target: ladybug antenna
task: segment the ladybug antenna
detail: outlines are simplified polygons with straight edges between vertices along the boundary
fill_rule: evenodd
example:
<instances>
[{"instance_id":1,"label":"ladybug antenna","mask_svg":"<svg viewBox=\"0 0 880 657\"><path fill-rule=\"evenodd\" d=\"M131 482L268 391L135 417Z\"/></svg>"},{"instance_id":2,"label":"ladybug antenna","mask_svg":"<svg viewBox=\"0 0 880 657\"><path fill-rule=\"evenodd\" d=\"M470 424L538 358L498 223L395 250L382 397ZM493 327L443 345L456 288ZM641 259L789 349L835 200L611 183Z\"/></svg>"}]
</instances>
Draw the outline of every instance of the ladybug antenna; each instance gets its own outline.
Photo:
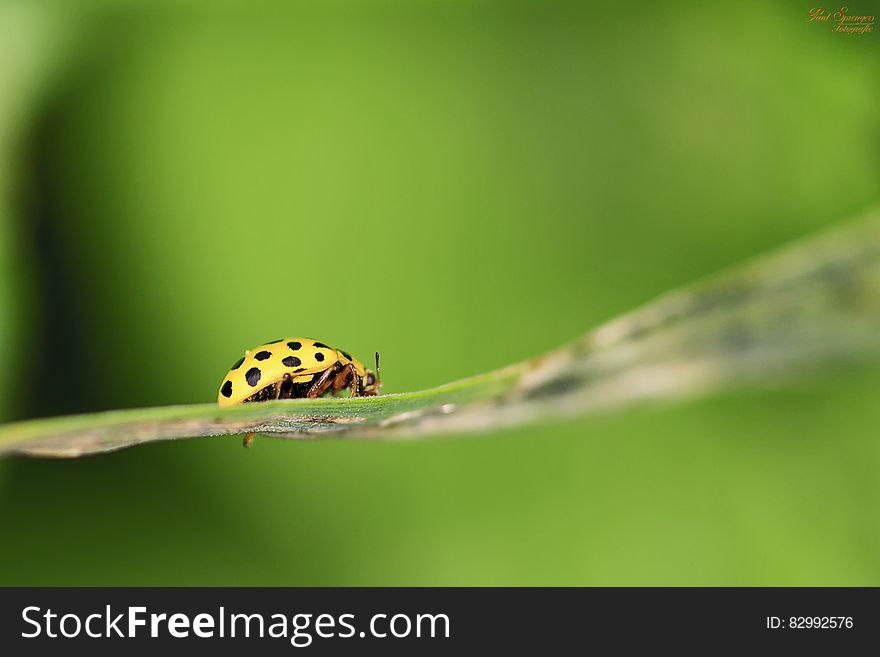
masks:
<instances>
[{"instance_id":1,"label":"ladybug antenna","mask_svg":"<svg viewBox=\"0 0 880 657\"><path fill-rule=\"evenodd\" d=\"M380 380L379 361L379 360L379 351L375 352L376 374L376 380L377 384Z\"/></svg>"}]
</instances>

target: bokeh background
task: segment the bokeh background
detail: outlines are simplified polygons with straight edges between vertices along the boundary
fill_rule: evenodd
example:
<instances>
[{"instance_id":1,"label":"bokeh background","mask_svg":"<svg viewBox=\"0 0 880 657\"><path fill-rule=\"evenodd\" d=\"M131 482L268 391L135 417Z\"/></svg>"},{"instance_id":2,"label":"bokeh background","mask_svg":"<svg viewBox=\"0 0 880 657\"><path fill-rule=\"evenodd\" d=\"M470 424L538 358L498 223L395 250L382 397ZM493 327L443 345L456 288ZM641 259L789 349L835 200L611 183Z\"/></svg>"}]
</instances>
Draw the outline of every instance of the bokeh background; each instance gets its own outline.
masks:
<instances>
[{"instance_id":1,"label":"bokeh background","mask_svg":"<svg viewBox=\"0 0 880 657\"><path fill-rule=\"evenodd\" d=\"M366 358L379 349L387 392L419 389L507 364L547 350L657 295L855 214L880 199L880 34L844 35L804 20L810 5L792 2L630 4L563 2L133 2L72 0L66 3L1 2L0 10L0 419L9 420L103 409L211 401L226 370L245 348L282 335L314 336ZM247 452L236 437L163 443L75 461L0 461L0 584L216 585L764 585L821 584L880 585L880 371L866 366L775 390L744 390L693 402L499 433L403 443L290 442L261 439ZM850 13L879 13L865 1Z\"/></svg>"}]
</instances>

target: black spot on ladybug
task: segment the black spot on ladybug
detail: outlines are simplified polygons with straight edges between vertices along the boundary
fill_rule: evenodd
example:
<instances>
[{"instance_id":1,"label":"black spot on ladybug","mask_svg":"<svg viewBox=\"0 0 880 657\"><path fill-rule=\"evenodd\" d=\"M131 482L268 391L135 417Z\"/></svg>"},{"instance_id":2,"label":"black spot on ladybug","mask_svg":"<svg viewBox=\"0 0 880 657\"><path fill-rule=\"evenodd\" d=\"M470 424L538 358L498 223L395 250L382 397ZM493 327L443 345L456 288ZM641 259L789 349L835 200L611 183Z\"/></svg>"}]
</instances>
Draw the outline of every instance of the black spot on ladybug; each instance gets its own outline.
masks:
<instances>
[{"instance_id":1,"label":"black spot on ladybug","mask_svg":"<svg viewBox=\"0 0 880 657\"><path fill-rule=\"evenodd\" d=\"M331 348L326 345L326 344L319 342L314 342L314 347L319 348Z\"/></svg>"},{"instance_id":2,"label":"black spot on ladybug","mask_svg":"<svg viewBox=\"0 0 880 657\"><path fill-rule=\"evenodd\" d=\"M255 387L259 381L261 377L261 372L259 368L253 367L247 371L245 377L247 382L251 387Z\"/></svg>"},{"instance_id":3,"label":"black spot on ladybug","mask_svg":"<svg viewBox=\"0 0 880 657\"><path fill-rule=\"evenodd\" d=\"M294 370L294 373L302 372L306 370L306 368L302 367L301 367Z\"/></svg>"},{"instance_id":4,"label":"black spot on ladybug","mask_svg":"<svg viewBox=\"0 0 880 657\"><path fill-rule=\"evenodd\" d=\"M299 350L302 346L301 342L295 341L293 342L288 342L287 345L291 350Z\"/></svg>"},{"instance_id":5,"label":"black spot on ladybug","mask_svg":"<svg viewBox=\"0 0 880 657\"><path fill-rule=\"evenodd\" d=\"M244 361L245 357L241 357L230 369L231 370L235 370L239 368Z\"/></svg>"},{"instance_id":6,"label":"black spot on ladybug","mask_svg":"<svg viewBox=\"0 0 880 657\"><path fill-rule=\"evenodd\" d=\"M261 351L255 355L255 359L259 361L262 361L267 359L271 357L271 352L267 351Z\"/></svg>"},{"instance_id":7,"label":"black spot on ladybug","mask_svg":"<svg viewBox=\"0 0 880 657\"><path fill-rule=\"evenodd\" d=\"M221 389L221 394L225 397L229 398L232 394L232 382L227 380L223 385Z\"/></svg>"},{"instance_id":8,"label":"black spot on ladybug","mask_svg":"<svg viewBox=\"0 0 880 657\"><path fill-rule=\"evenodd\" d=\"M351 355L348 353L344 351L342 351L343 356L345 356L345 358L349 360L353 360Z\"/></svg>"},{"instance_id":9,"label":"black spot on ladybug","mask_svg":"<svg viewBox=\"0 0 880 657\"><path fill-rule=\"evenodd\" d=\"M278 339L276 340L270 341L264 344L275 344L280 342L284 339Z\"/></svg>"},{"instance_id":10,"label":"black spot on ladybug","mask_svg":"<svg viewBox=\"0 0 880 657\"><path fill-rule=\"evenodd\" d=\"M320 362L324 361L325 357L323 353L318 352L318 353L315 354L315 359Z\"/></svg>"},{"instance_id":11,"label":"black spot on ladybug","mask_svg":"<svg viewBox=\"0 0 880 657\"><path fill-rule=\"evenodd\" d=\"M301 360L297 357L293 356L289 356L281 360L283 364L288 367L296 367L301 365Z\"/></svg>"}]
</instances>

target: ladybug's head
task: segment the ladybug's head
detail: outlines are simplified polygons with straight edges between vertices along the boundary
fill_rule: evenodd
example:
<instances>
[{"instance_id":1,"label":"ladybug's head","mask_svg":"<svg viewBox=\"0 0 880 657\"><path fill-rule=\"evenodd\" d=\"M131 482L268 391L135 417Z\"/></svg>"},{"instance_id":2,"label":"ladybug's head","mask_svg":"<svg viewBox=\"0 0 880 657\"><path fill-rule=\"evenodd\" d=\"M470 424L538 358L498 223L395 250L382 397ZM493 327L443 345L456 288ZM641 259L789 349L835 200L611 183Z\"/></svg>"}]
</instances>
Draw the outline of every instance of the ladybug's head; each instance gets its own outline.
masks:
<instances>
[{"instance_id":1,"label":"ladybug's head","mask_svg":"<svg viewBox=\"0 0 880 657\"><path fill-rule=\"evenodd\" d=\"M381 382L379 372L379 353L376 351L375 356L376 367L375 371L368 369L365 370L364 385L364 395L371 396L377 395L381 386Z\"/></svg>"}]
</instances>

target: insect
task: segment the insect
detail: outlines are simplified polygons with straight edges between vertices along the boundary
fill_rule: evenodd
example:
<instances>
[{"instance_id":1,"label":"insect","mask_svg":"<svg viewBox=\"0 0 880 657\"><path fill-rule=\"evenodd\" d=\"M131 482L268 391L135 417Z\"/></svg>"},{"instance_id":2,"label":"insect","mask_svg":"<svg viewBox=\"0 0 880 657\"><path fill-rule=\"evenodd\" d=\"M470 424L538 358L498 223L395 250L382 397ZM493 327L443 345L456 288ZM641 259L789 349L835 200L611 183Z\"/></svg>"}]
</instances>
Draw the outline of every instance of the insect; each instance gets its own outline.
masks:
<instances>
[{"instance_id":1,"label":"insect","mask_svg":"<svg viewBox=\"0 0 880 657\"><path fill-rule=\"evenodd\" d=\"M235 363L223 379L218 392L218 404L223 407L239 404L279 399L316 398L329 393L335 395L348 388L352 397L377 395L381 384L379 377L379 353L375 354L376 369L375 373L347 352L336 349L314 339L294 337L275 340L246 351L244 356ZM250 446L254 433L249 433L244 440L244 447Z\"/></svg>"}]
</instances>

